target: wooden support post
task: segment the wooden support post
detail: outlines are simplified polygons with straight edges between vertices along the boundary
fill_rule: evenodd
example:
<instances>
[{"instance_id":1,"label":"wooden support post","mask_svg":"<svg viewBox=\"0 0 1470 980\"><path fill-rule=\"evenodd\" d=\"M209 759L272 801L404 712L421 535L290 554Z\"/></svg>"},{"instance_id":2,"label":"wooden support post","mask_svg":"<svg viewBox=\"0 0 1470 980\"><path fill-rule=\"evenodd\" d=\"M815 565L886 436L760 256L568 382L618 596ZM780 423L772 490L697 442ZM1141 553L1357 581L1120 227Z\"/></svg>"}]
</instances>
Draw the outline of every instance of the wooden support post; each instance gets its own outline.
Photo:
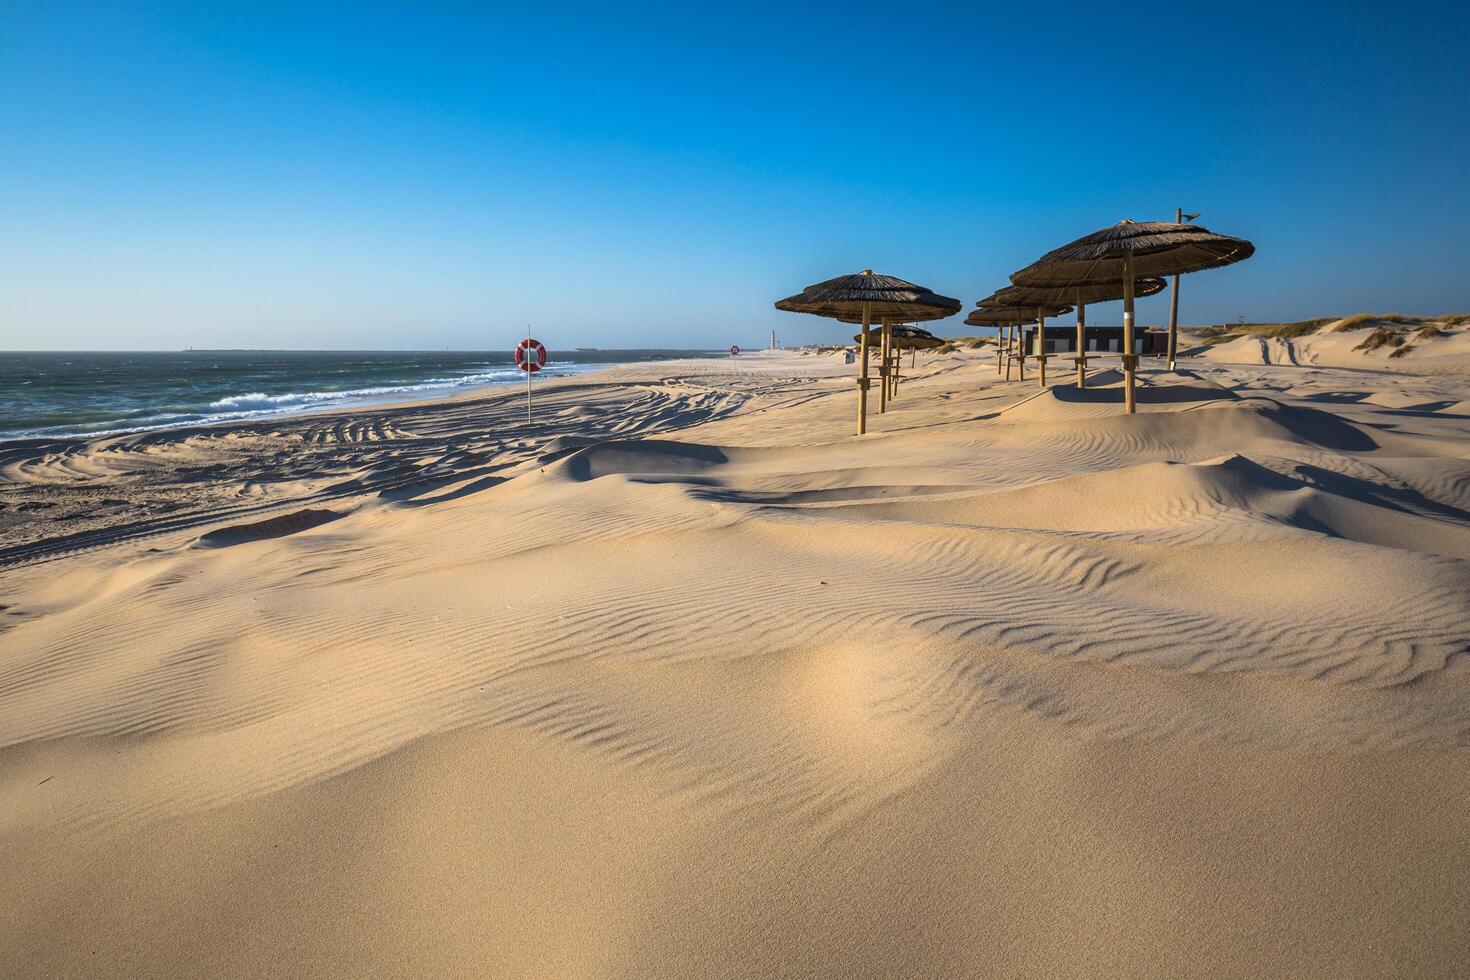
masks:
<instances>
[{"instance_id":1,"label":"wooden support post","mask_svg":"<svg viewBox=\"0 0 1470 980\"><path fill-rule=\"evenodd\" d=\"M867 398L869 383L868 373L869 343L869 333L871 318L869 302L863 302L862 307L862 326L859 345L858 413L857 431L860 436L866 433Z\"/></svg>"},{"instance_id":2,"label":"wooden support post","mask_svg":"<svg viewBox=\"0 0 1470 980\"><path fill-rule=\"evenodd\" d=\"M1021 382L1025 382L1025 346L1024 323L1018 323L1016 329L1017 339L1016 343L1018 363L1018 377Z\"/></svg>"},{"instance_id":3,"label":"wooden support post","mask_svg":"<svg viewBox=\"0 0 1470 980\"><path fill-rule=\"evenodd\" d=\"M1077 385L1078 389L1084 389L1086 382L1086 365L1087 361L1085 343L1085 306L1080 300L1082 294L1079 286L1077 293L1078 300L1076 304L1077 312L1077 340L1076 345Z\"/></svg>"},{"instance_id":4,"label":"wooden support post","mask_svg":"<svg viewBox=\"0 0 1470 980\"><path fill-rule=\"evenodd\" d=\"M1123 325L1124 340L1125 400L1127 414L1136 414L1135 390L1134 390L1137 359L1135 348L1134 300L1135 287L1133 275L1132 250L1124 252L1123 265L1124 304Z\"/></svg>"},{"instance_id":5,"label":"wooden support post","mask_svg":"<svg viewBox=\"0 0 1470 980\"><path fill-rule=\"evenodd\" d=\"M1005 332L1005 327L1001 326L997 326L996 346L997 350L997 376L1003 374L1003 367L1005 348L1004 342Z\"/></svg>"},{"instance_id":6,"label":"wooden support post","mask_svg":"<svg viewBox=\"0 0 1470 980\"><path fill-rule=\"evenodd\" d=\"M1175 274L1172 278L1169 325L1167 345L1167 365L1169 371L1174 371L1176 367L1177 335L1178 323L1178 305L1180 282L1180 276ZM1183 224L1182 208L1176 210L1176 224Z\"/></svg>"},{"instance_id":7,"label":"wooden support post","mask_svg":"<svg viewBox=\"0 0 1470 980\"><path fill-rule=\"evenodd\" d=\"M1044 307L1038 306L1038 328L1036 340L1037 348L1039 387L1045 388L1047 354L1046 350L1045 329L1045 316Z\"/></svg>"},{"instance_id":8,"label":"wooden support post","mask_svg":"<svg viewBox=\"0 0 1470 980\"><path fill-rule=\"evenodd\" d=\"M880 414L886 413L889 397L890 387L889 370L890 372L889 358L891 338L891 327L890 320L885 317L881 321L879 360L880 400L879 408Z\"/></svg>"},{"instance_id":9,"label":"wooden support post","mask_svg":"<svg viewBox=\"0 0 1470 980\"><path fill-rule=\"evenodd\" d=\"M1008 383L1011 379L1013 362L1013 338L1014 326L1008 323L1005 328L1005 379Z\"/></svg>"}]
</instances>

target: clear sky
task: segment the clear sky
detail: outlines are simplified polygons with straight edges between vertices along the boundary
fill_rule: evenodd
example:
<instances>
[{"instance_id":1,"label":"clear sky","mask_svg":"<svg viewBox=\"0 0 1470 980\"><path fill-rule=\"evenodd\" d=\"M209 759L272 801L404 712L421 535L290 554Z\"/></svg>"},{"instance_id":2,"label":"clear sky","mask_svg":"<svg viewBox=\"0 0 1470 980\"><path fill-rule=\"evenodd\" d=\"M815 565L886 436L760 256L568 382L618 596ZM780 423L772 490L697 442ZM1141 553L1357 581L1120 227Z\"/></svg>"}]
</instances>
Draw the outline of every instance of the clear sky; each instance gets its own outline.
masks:
<instances>
[{"instance_id":1,"label":"clear sky","mask_svg":"<svg viewBox=\"0 0 1470 980\"><path fill-rule=\"evenodd\" d=\"M1184 279L1183 322L1292 319L1365 310L1434 313L1470 308L1470 3L1014 4L490 4L124 3L0 2L0 347L43 349L229 347L506 348L529 322L553 346L715 346L762 343L772 327L789 343L838 338L833 321L774 312L770 303L813 282L869 266L973 303L1043 251L1120 219L1172 219L1175 206L1202 213L1201 224L1257 243L1252 261ZM1167 299L1140 300L1141 322L1165 319ZM1098 323L1119 319L1115 303L1091 314Z\"/></svg>"}]
</instances>

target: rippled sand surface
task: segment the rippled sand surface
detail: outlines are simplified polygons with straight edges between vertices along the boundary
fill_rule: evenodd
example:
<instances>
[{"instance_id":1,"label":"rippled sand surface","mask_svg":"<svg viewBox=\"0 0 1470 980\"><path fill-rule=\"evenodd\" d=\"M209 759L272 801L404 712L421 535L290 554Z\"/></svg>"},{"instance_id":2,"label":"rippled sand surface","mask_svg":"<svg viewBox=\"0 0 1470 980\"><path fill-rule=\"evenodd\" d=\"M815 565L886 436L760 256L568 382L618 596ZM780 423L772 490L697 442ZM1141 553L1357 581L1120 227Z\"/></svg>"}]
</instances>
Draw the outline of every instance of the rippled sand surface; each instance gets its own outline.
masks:
<instances>
[{"instance_id":1,"label":"rippled sand surface","mask_svg":"<svg viewBox=\"0 0 1470 980\"><path fill-rule=\"evenodd\" d=\"M1216 363L1147 374L1138 416L1122 417L1117 376L1100 370L1088 389L1000 381L992 359L969 353L919 360L891 409L854 437L851 370L823 356L774 355L635 366L544 386L532 424L514 391L240 426L0 448L0 851L0 973L7 975L271 974L698 975L1448 975L1470 952L1470 377Z\"/></svg>"}]
</instances>

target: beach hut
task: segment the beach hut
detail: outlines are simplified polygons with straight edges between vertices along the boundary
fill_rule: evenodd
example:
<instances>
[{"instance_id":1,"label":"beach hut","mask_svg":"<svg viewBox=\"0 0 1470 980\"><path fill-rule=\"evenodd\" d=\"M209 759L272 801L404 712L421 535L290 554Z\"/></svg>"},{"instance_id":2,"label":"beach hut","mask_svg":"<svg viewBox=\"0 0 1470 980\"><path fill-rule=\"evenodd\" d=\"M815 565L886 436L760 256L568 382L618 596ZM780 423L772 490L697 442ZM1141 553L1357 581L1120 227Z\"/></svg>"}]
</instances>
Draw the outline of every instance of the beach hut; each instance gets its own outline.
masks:
<instances>
[{"instance_id":1,"label":"beach hut","mask_svg":"<svg viewBox=\"0 0 1470 980\"><path fill-rule=\"evenodd\" d=\"M1134 386L1139 357L1134 351L1134 302L1136 279L1147 277L1165 277L1216 268L1249 258L1255 251L1250 241L1218 234L1196 225L1125 220L1053 250L1011 276L1014 285L1032 287L1066 287L1120 281L1123 286L1125 351L1123 355L1126 411L1136 413Z\"/></svg>"},{"instance_id":2,"label":"beach hut","mask_svg":"<svg viewBox=\"0 0 1470 980\"><path fill-rule=\"evenodd\" d=\"M885 359L888 351L892 324L896 322L938 320L958 313L962 306L959 300L936 294L926 288L897 278L875 274L869 269L857 274L842 276L807 287L802 293L775 302L776 309L837 318L850 317L863 326L859 335L858 422L858 435L866 432L870 328L875 318L883 325L881 335ZM881 401L887 405L886 360L882 364L884 384Z\"/></svg>"},{"instance_id":3,"label":"beach hut","mask_svg":"<svg viewBox=\"0 0 1470 980\"><path fill-rule=\"evenodd\" d=\"M1014 333L1023 325L1036 322L1035 312L1012 308L990 308L973 310L966 318L964 324L972 326L993 326L997 328L997 374L1005 373L1006 380L1010 380L1010 368L1013 356ZM1024 363L1021 367L1021 379L1024 380Z\"/></svg>"},{"instance_id":4,"label":"beach hut","mask_svg":"<svg viewBox=\"0 0 1470 980\"><path fill-rule=\"evenodd\" d=\"M1011 286L996 291L992 296L998 302L1013 306L1045 305L1070 302L1075 305L1077 313L1076 367L1078 388L1084 388L1086 367L1085 312L1087 305L1124 299L1124 284L1120 279L1114 282L1099 282L1069 287L1043 287ZM1165 288L1164 280L1156 278L1142 278L1135 281L1134 296L1154 295ZM1044 349L1044 322L1039 326L1040 342ZM1123 353L1137 353L1133 349Z\"/></svg>"}]
</instances>

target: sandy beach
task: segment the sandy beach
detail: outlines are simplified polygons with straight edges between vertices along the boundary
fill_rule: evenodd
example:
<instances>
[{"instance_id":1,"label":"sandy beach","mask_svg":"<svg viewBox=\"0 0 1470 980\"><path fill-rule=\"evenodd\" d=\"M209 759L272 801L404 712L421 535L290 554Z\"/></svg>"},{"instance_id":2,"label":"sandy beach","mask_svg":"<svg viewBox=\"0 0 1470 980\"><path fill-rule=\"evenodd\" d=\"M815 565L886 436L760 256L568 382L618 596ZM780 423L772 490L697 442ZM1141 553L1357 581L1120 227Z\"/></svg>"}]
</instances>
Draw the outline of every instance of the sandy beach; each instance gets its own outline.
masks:
<instances>
[{"instance_id":1,"label":"sandy beach","mask_svg":"<svg viewBox=\"0 0 1470 980\"><path fill-rule=\"evenodd\" d=\"M1000 380L988 350L920 356L893 406L854 437L852 368L831 355L786 352L626 366L540 387L532 424L520 389L221 427L0 446L0 975L731 975L1462 976L1470 947L1470 356L1446 346L1432 373L1287 362L1250 337L1168 374L1147 363L1136 416L1121 416L1120 377L1103 362L1085 392L1059 369L1050 388Z\"/></svg>"}]
</instances>

